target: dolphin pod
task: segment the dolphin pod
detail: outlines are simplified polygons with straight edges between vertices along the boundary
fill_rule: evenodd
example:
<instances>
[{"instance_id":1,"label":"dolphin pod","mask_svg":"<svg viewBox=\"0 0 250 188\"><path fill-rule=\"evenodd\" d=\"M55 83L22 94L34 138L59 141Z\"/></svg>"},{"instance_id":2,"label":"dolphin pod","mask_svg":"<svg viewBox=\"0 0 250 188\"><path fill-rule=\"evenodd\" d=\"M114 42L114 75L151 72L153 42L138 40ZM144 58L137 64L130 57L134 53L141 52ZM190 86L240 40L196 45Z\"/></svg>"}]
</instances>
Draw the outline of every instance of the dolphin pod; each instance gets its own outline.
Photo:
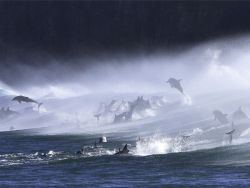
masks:
<instances>
[{"instance_id":1,"label":"dolphin pod","mask_svg":"<svg viewBox=\"0 0 250 188\"><path fill-rule=\"evenodd\" d=\"M143 111L143 110L151 108L151 106L149 100L145 100L144 101L143 96L138 96L138 97L135 101L131 102L128 102L129 105L129 109L127 111L123 112L122 113L117 115L116 113L114 119L113 123L123 122L127 122L132 120L132 116L135 111Z\"/></svg>"},{"instance_id":2,"label":"dolphin pod","mask_svg":"<svg viewBox=\"0 0 250 188\"><path fill-rule=\"evenodd\" d=\"M151 107L150 103L148 100L144 100L142 96L138 96L138 97L135 101L131 102L127 102L129 109L126 111L118 115L115 114L114 122L117 122L128 121L132 119L132 115L135 110L141 110L146 109ZM171 88L175 88L177 90L185 96L183 88L180 82L181 82L182 79L178 79L170 77L166 83L170 84ZM43 103L40 103L35 100L25 96L20 95L13 98L12 101L16 101L19 103L34 103L38 105L38 110L40 107ZM229 121L226 114L218 110L214 110L213 113L215 120L216 120L222 124L227 124ZM246 113L239 106L239 109L232 114L232 118L240 120L241 119L247 119L248 117ZM106 105L104 103L104 113L109 112L114 112L112 108L116 102L116 100L112 100L110 104ZM127 144L126 144L121 151L119 147L119 151L115 153L115 155L119 155L128 154L129 150ZM229 136L229 141L230 145L232 143L233 135L235 131L236 130L232 128L230 131L224 133ZM184 135L183 134L182 139L183 142L187 141L190 137L190 135ZM93 115L97 119L97 123L98 122L102 113L97 113ZM105 143L105 137L101 137L99 141L99 143ZM80 150L75 153L80 154L84 153L83 152L83 149ZM97 148L97 143L95 142L94 148ZM124 101L122 101L123 105ZM233 122L232 125L233 127ZM10 128L13 129L15 128Z\"/></svg>"}]
</instances>

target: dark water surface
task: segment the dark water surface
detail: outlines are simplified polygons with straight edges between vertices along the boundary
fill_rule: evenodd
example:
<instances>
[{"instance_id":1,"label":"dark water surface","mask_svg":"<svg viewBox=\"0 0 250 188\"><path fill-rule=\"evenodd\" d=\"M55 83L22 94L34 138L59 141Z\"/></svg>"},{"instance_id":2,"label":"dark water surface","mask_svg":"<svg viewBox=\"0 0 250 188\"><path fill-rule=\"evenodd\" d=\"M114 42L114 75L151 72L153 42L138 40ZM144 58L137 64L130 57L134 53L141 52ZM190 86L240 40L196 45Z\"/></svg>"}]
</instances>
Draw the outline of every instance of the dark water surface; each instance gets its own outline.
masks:
<instances>
[{"instance_id":1,"label":"dark water surface","mask_svg":"<svg viewBox=\"0 0 250 188\"><path fill-rule=\"evenodd\" d=\"M118 156L112 155L118 147L121 147L124 142L110 138L110 142L97 150L93 150L91 147L96 136L84 135L61 135L51 136L33 135L22 132L6 132L0 134L0 187L80 187L182 187L250 187L250 144L246 144L235 146L214 148L214 149L158 155L140 156L133 155L125 156ZM85 149L84 155L76 155L75 152L82 146L91 146ZM42 156L41 153L47 153L46 157ZM133 145L132 141L130 145L131 149Z\"/></svg>"}]
</instances>

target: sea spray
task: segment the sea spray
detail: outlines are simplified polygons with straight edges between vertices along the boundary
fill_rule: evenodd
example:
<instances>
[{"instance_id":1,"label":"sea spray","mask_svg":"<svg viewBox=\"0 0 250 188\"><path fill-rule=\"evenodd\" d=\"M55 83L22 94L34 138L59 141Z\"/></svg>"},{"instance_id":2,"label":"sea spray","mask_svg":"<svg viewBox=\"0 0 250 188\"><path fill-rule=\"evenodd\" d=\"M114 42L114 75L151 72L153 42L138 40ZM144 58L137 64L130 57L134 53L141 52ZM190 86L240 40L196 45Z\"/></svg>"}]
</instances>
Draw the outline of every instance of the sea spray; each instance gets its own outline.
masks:
<instances>
[{"instance_id":1,"label":"sea spray","mask_svg":"<svg viewBox=\"0 0 250 188\"><path fill-rule=\"evenodd\" d=\"M135 151L134 149L132 152L135 155L145 156L147 155L164 154L169 153L186 151L188 147L188 140L185 138L181 136L178 136L173 138L169 137L164 137L155 136L147 138L138 140L136 143Z\"/></svg>"},{"instance_id":2,"label":"sea spray","mask_svg":"<svg viewBox=\"0 0 250 188\"><path fill-rule=\"evenodd\" d=\"M193 104L192 99L188 94L184 93L183 94L183 98L182 99L184 104L187 105L192 105Z\"/></svg>"}]
</instances>

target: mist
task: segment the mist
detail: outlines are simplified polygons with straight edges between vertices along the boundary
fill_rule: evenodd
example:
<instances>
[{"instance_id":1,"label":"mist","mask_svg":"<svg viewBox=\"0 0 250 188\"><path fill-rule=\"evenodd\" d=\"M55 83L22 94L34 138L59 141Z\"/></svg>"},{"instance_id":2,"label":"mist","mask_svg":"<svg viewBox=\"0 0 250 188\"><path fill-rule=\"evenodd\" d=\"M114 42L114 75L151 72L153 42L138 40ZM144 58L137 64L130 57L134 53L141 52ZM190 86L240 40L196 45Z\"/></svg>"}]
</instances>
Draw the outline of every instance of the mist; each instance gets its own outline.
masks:
<instances>
[{"instance_id":1,"label":"mist","mask_svg":"<svg viewBox=\"0 0 250 188\"><path fill-rule=\"evenodd\" d=\"M248 71L250 56L249 35L235 38L224 38L196 45L184 50L168 51L162 49L154 53L133 55L125 54L105 56L104 58L80 58L69 60L48 58L45 63L38 66L23 64L15 60L5 69L1 69L1 106L19 112L18 116L2 120L1 131L29 129L41 128L40 134L77 134L84 133L104 135L115 135L120 138L135 139L139 136L145 137L151 143L162 143L156 144L164 148L154 148L153 152L160 153L183 150L183 146L175 143L181 143L179 135L193 135L190 145L193 149L217 146L225 143L225 136L218 135L218 131L223 135L225 131L230 129L231 123L222 126L213 120L212 111L218 109L230 115L241 105L245 112L250 115L250 104L247 100L249 96L250 77ZM113 99L118 103L135 101L139 95L150 102L151 108L141 112L133 114L132 121L119 123L114 123L114 117L120 113L108 113L97 121L94 116L102 104L108 105ZM10 100L17 95L23 95L44 103L38 111L36 104L17 103ZM245 142L249 132L246 126L248 121L244 121L238 124L238 129L242 131L238 133L238 138L235 143ZM180 80L184 90L183 95L166 83L170 76ZM143 143L138 143L139 150L132 152L142 155L150 154L150 145ZM160 97L161 101L154 101Z\"/></svg>"},{"instance_id":2,"label":"mist","mask_svg":"<svg viewBox=\"0 0 250 188\"><path fill-rule=\"evenodd\" d=\"M69 60L48 58L41 61L39 66L33 65L25 65L15 60L9 62L11 66L5 68L1 68L2 89L12 90L18 93L38 98L51 93L60 98L90 94L105 93L142 93L146 94L150 93L169 92L174 93L174 91L169 89L165 82L170 76L183 79L183 83L186 91L193 95L215 91L221 91L233 89L247 89L249 86L249 77L246 69L249 59L249 49L248 45L249 40L248 36L235 38L228 38L201 44L182 51L170 52L162 50L151 54L125 55L118 55L102 58L80 58ZM38 63L35 59L29 60Z\"/></svg>"}]
</instances>

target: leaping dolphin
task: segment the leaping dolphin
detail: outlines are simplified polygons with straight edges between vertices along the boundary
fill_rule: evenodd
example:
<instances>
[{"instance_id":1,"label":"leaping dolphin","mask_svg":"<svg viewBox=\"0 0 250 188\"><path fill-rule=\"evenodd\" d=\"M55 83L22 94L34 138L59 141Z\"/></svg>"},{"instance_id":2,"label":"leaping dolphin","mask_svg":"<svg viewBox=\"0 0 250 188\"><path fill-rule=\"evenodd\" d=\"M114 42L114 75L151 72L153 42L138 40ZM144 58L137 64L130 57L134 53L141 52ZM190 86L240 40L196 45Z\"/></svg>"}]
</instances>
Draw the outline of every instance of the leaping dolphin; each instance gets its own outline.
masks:
<instances>
[{"instance_id":1,"label":"leaping dolphin","mask_svg":"<svg viewBox=\"0 0 250 188\"><path fill-rule=\"evenodd\" d=\"M180 81L183 79L176 80L178 79L173 78L169 78L167 82L168 83L169 83L171 87L176 89L183 94L184 94L183 91L183 89L180 83Z\"/></svg>"},{"instance_id":2,"label":"leaping dolphin","mask_svg":"<svg viewBox=\"0 0 250 188\"><path fill-rule=\"evenodd\" d=\"M248 118L248 117L246 113L242 110L241 106L240 106L237 111L236 111L232 114L232 118L235 120L249 119Z\"/></svg>"},{"instance_id":3,"label":"leaping dolphin","mask_svg":"<svg viewBox=\"0 0 250 188\"><path fill-rule=\"evenodd\" d=\"M18 101L19 103L23 102L30 103L34 103L38 105L38 110L43 103L40 103L28 97L20 95L21 96L17 96L12 99L12 101Z\"/></svg>"},{"instance_id":4,"label":"leaping dolphin","mask_svg":"<svg viewBox=\"0 0 250 188\"><path fill-rule=\"evenodd\" d=\"M217 120L222 124L227 124L228 123L227 114L225 114L218 110L215 110L214 112L213 110L213 114L216 121Z\"/></svg>"},{"instance_id":5,"label":"leaping dolphin","mask_svg":"<svg viewBox=\"0 0 250 188\"><path fill-rule=\"evenodd\" d=\"M234 129L230 131L225 133L225 134L230 135L232 135L235 131L235 129Z\"/></svg>"}]
</instances>

